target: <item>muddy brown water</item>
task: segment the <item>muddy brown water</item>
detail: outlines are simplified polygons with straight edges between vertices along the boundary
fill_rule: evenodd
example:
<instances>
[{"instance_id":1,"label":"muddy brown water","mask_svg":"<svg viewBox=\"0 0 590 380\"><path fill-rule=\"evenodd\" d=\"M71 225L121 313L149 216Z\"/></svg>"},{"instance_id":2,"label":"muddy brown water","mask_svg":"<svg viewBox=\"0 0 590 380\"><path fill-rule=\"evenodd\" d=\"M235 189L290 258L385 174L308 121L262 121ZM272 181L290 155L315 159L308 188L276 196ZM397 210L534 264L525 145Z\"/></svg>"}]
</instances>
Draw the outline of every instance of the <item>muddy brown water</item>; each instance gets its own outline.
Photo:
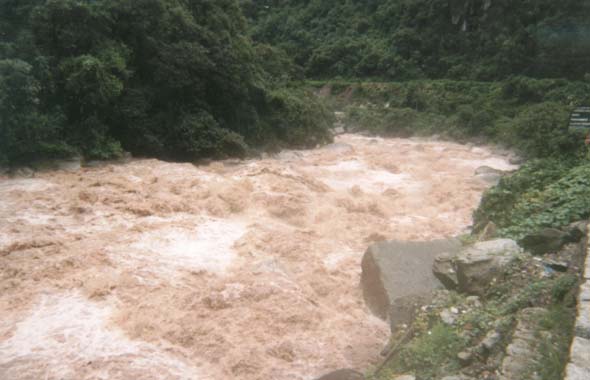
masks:
<instances>
[{"instance_id":1,"label":"muddy brown water","mask_svg":"<svg viewBox=\"0 0 590 380\"><path fill-rule=\"evenodd\" d=\"M372 316L364 305L359 287L360 261L368 244L380 239L427 240L459 234L470 225L472 213L488 185L473 176L476 168L483 165L501 169L513 169L505 159L487 148L415 139L376 139L343 134L334 145L310 151L286 151L272 158L234 163L219 162L200 167L152 160L138 160L125 164L68 172L44 172L31 179L0 179L0 379L175 379L308 380L335 369L346 367L365 370L375 364L388 337L388 324Z\"/></svg>"}]
</instances>

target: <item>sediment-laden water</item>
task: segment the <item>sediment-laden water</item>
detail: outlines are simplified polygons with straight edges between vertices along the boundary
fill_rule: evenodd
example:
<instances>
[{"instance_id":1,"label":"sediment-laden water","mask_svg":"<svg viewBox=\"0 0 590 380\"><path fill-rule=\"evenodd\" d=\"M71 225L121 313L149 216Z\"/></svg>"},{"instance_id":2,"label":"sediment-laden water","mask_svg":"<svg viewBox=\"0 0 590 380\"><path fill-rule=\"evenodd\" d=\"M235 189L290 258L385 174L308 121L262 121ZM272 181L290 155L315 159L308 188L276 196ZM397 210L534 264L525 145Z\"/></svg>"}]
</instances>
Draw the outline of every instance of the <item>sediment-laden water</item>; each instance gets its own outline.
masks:
<instances>
[{"instance_id":1,"label":"sediment-laden water","mask_svg":"<svg viewBox=\"0 0 590 380\"><path fill-rule=\"evenodd\" d=\"M473 175L476 168L485 165L499 169L512 169L505 158L488 149L443 142L412 139L380 139L343 134L334 145L310 151L286 151L270 159L218 162L205 166L138 159L126 164L84 169L76 173L44 172L31 179L0 179L0 379L97 379L310 380L327 371L344 367L366 369L376 362L388 336L388 324L372 316L364 306L359 287L361 254L371 242L384 239L424 240L459 234L471 224L471 215L487 185Z\"/></svg>"}]
</instances>

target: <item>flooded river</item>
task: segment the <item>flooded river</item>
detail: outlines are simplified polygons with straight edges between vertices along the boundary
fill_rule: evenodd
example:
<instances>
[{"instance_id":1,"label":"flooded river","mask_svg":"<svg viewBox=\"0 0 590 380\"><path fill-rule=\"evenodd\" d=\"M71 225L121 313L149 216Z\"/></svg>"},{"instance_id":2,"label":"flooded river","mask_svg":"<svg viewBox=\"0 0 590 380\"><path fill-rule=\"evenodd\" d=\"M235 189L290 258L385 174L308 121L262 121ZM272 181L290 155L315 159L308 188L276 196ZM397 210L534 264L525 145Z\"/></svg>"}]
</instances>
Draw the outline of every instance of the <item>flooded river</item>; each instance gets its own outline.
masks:
<instances>
[{"instance_id":1,"label":"flooded river","mask_svg":"<svg viewBox=\"0 0 590 380\"><path fill-rule=\"evenodd\" d=\"M126 164L83 169L78 172L43 172L30 179L0 179L0 379L72 379L311 380L327 371L345 367L365 370L377 361L388 337L388 324L372 316L363 303L359 286L361 257L368 245L382 239L420 240L441 238L465 232L487 184L474 176L475 169L483 165L504 170L513 169L505 158L486 148L415 139L381 139L342 134L331 146L309 151L285 151L273 157L259 160L217 162L204 166L138 159Z\"/></svg>"}]
</instances>

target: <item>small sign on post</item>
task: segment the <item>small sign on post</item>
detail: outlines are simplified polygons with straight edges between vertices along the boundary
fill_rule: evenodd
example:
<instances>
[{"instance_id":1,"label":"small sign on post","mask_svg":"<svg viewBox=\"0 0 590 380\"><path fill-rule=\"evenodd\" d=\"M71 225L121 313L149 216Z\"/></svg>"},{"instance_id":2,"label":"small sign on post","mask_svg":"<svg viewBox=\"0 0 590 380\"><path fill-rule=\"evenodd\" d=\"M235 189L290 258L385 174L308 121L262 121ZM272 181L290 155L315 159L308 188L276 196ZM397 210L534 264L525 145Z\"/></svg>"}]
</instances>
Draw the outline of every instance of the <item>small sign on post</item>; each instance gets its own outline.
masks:
<instances>
[{"instance_id":1,"label":"small sign on post","mask_svg":"<svg viewBox=\"0 0 590 380\"><path fill-rule=\"evenodd\" d=\"M590 106L584 106L578 107L572 112L570 119L569 126L570 131L574 132L589 133L590 131Z\"/></svg>"}]
</instances>

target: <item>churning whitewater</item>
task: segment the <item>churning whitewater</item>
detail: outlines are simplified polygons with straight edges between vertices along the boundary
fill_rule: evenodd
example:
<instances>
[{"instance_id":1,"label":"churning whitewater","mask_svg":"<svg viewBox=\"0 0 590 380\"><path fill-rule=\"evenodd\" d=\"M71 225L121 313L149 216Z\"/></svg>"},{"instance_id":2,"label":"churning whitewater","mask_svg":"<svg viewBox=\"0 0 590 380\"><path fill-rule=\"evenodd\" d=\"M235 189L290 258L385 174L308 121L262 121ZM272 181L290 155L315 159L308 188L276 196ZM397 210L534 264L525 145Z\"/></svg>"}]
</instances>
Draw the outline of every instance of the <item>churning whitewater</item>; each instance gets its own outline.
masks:
<instances>
[{"instance_id":1,"label":"churning whitewater","mask_svg":"<svg viewBox=\"0 0 590 380\"><path fill-rule=\"evenodd\" d=\"M343 134L332 145L309 151L285 151L273 157L257 160L217 162L201 166L145 160L68 172L43 172L30 179L0 179L0 379L76 379L309 380L331 370L346 367L364 370L376 363L388 337L388 324L372 316L364 305L359 287L360 261L368 244L381 239L422 240L456 235L469 228L472 213L488 185L474 175L475 169L484 165L503 170L513 169L506 158L487 149L445 142L414 139L384 139Z\"/></svg>"}]
</instances>

